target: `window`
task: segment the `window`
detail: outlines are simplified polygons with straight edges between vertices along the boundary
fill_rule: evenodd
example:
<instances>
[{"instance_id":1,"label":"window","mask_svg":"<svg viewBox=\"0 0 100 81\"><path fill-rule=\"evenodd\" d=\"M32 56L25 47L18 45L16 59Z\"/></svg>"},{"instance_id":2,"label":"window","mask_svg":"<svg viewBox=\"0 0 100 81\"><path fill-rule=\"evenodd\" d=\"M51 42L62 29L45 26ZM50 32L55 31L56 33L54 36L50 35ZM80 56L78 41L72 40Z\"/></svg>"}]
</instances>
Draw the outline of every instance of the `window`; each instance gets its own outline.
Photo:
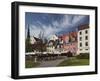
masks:
<instances>
[{"instance_id":1,"label":"window","mask_svg":"<svg viewBox=\"0 0 100 81\"><path fill-rule=\"evenodd\" d=\"M85 46L88 46L88 42L87 43L86 41Z\"/></svg>"},{"instance_id":2,"label":"window","mask_svg":"<svg viewBox=\"0 0 100 81\"><path fill-rule=\"evenodd\" d=\"M88 30L85 30L86 35L88 32Z\"/></svg>"},{"instance_id":3,"label":"window","mask_svg":"<svg viewBox=\"0 0 100 81\"><path fill-rule=\"evenodd\" d=\"M80 32L80 36L82 34L81 30Z\"/></svg>"},{"instance_id":4,"label":"window","mask_svg":"<svg viewBox=\"0 0 100 81\"><path fill-rule=\"evenodd\" d=\"M82 37L80 37L80 41L82 41Z\"/></svg>"},{"instance_id":5,"label":"window","mask_svg":"<svg viewBox=\"0 0 100 81\"><path fill-rule=\"evenodd\" d=\"M85 36L85 40L88 40L88 36Z\"/></svg>"},{"instance_id":6,"label":"window","mask_svg":"<svg viewBox=\"0 0 100 81\"><path fill-rule=\"evenodd\" d=\"M82 47L82 43L80 43L80 47Z\"/></svg>"},{"instance_id":7,"label":"window","mask_svg":"<svg viewBox=\"0 0 100 81\"><path fill-rule=\"evenodd\" d=\"M89 49L84 49L87 50Z\"/></svg>"},{"instance_id":8,"label":"window","mask_svg":"<svg viewBox=\"0 0 100 81\"><path fill-rule=\"evenodd\" d=\"M82 51L82 49L79 50Z\"/></svg>"}]
</instances>

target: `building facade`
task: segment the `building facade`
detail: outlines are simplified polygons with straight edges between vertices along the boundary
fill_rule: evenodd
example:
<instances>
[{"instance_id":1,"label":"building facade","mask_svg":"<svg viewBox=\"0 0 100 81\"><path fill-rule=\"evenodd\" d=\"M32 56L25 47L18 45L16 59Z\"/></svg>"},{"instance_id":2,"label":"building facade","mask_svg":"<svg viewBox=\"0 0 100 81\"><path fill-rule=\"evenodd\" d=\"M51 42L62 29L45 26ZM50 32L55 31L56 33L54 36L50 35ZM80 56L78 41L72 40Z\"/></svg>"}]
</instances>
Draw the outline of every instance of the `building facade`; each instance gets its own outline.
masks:
<instances>
[{"instance_id":1,"label":"building facade","mask_svg":"<svg viewBox=\"0 0 100 81\"><path fill-rule=\"evenodd\" d=\"M33 35L31 38L30 36L30 42L32 45L36 43L36 40Z\"/></svg>"},{"instance_id":2,"label":"building facade","mask_svg":"<svg viewBox=\"0 0 100 81\"><path fill-rule=\"evenodd\" d=\"M89 53L90 49L90 43L89 45L90 38L89 34L90 35L89 25L83 25L84 26L80 26L78 29L78 49L77 54L84 53Z\"/></svg>"},{"instance_id":3,"label":"building facade","mask_svg":"<svg viewBox=\"0 0 100 81\"><path fill-rule=\"evenodd\" d=\"M59 37L62 38L63 42L63 46L62 47L64 52L65 50L66 54L68 52L70 52L74 55L76 55L78 47L77 44L78 40L77 42L77 31L72 31L74 32L70 32Z\"/></svg>"},{"instance_id":4,"label":"building facade","mask_svg":"<svg viewBox=\"0 0 100 81\"><path fill-rule=\"evenodd\" d=\"M46 49L48 53L54 53L56 51L55 49L56 45L55 47L56 40L58 40L58 37L56 35L52 35L49 39L47 44Z\"/></svg>"}]
</instances>

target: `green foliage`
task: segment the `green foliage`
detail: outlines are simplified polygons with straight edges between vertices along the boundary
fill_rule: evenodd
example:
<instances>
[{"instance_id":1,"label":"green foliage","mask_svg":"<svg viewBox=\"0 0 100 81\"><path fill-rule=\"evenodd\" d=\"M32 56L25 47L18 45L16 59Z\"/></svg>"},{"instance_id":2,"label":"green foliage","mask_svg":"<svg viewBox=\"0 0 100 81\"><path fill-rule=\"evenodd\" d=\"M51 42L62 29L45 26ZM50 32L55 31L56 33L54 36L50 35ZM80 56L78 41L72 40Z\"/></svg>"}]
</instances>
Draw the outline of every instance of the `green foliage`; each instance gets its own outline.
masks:
<instances>
[{"instance_id":1,"label":"green foliage","mask_svg":"<svg viewBox=\"0 0 100 81\"><path fill-rule=\"evenodd\" d=\"M38 51L42 52L46 51L46 43L43 43L43 41L39 41L36 43L32 45L30 42L30 39L28 37L25 42L25 48L26 52Z\"/></svg>"},{"instance_id":2,"label":"green foliage","mask_svg":"<svg viewBox=\"0 0 100 81\"><path fill-rule=\"evenodd\" d=\"M46 51L46 44L43 44L43 42L39 42L37 43L32 46L33 50L42 52Z\"/></svg>"},{"instance_id":3,"label":"green foliage","mask_svg":"<svg viewBox=\"0 0 100 81\"><path fill-rule=\"evenodd\" d=\"M26 60L25 67L27 68L31 68L36 67L41 63L37 62L36 63L30 60Z\"/></svg>"},{"instance_id":4,"label":"green foliage","mask_svg":"<svg viewBox=\"0 0 100 81\"><path fill-rule=\"evenodd\" d=\"M33 51L32 46L30 43L30 39L28 37L25 42L25 51L28 52L32 52Z\"/></svg>"},{"instance_id":5,"label":"green foliage","mask_svg":"<svg viewBox=\"0 0 100 81\"><path fill-rule=\"evenodd\" d=\"M85 65L89 65L89 59L78 59L74 57L72 57L68 58L67 60L65 60L58 65L59 66L78 66Z\"/></svg>"},{"instance_id":6,"label":"green foliage","mask_svg":"<svg viewBox=\"0 0 100 81\"><path fill-rule=\"evenodd\" d=\"M76 58L81 59L89 59L89 53L80 53L80 54L76 56Z\"/></svg>"}]
</instances>

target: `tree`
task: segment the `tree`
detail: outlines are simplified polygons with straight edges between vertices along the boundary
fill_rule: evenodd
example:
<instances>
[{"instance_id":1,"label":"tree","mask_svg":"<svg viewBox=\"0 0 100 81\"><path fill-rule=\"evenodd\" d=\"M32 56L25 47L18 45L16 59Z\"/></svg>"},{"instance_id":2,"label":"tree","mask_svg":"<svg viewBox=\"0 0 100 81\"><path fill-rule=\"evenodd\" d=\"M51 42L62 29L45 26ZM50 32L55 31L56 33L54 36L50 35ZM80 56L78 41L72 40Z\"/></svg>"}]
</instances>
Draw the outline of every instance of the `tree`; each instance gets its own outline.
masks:
<instances>
[{"instance_id":1,"label":"tree","mask_svg":"<svg viewBox=\"0 0 100 81\"><path fill-rule=\"evenodd\" d=\"M41 52L46 51L46 43L47 41L44 36L44 31L40 31L39 36L40 41L41 40L39 43L40 48L42 48L40 50Z\"/></svg>"},{"instance_id":2,"label":"tree","mask_svg":"<svg viewBox=\"0 0 100 81\"><path fill-rule=\"evenodd\" d=\"M27 37L28 38L30 39L30 33L29 24L28 26Z\"/></svg>"},{"instance_id":3,"label":"tree","mask_svg":"<svg viewBox=\"0 0 100 81\"><path fill-rule=\"evenodd\" d=\"M25 51L28 52L32 52L33 51L32 46L30 42L30 39L28 37L25 41Z\"/></svg>"},{"instance_id":4,"label":"tree","mask_svg":"<svg viewBox=\"0 0 100 81\"><path fill-rule=\"evenodd\" d=\"M33 51L32 48L32 46L30 42L30 31L29 26L28 24L27 36L26 40L25 41L25 50L26 52L30 52Z\"/></svg>"}]
</instances>

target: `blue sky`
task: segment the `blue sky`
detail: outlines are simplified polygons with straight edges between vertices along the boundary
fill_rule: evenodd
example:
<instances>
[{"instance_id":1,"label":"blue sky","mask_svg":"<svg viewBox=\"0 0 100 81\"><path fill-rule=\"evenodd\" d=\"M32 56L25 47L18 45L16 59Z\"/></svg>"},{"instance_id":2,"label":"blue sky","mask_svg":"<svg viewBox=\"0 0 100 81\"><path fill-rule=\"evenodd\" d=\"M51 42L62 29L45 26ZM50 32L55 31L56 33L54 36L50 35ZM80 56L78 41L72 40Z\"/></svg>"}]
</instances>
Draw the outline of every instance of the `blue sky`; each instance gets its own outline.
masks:
<instances>
[{"instance_id":1,"label":"blue sky","mask_svg":"<svg viewBox=\"0 0 100 81\"><path fill-rule=\"evenodd\" d=\"M26 12L25 15L25 27L26 37L27 35L27 31L28 25L29 25L31 36L33 36L38 37L40 32L43 32L45 37L49 37L49 36L54 34L59 35L73 31L76 31L77 27L81 25L88 24L89 24L89 16L87 15L82 15L66 14L58 14L44 13L40 13Z\"/></svg>"}]
</instances>

